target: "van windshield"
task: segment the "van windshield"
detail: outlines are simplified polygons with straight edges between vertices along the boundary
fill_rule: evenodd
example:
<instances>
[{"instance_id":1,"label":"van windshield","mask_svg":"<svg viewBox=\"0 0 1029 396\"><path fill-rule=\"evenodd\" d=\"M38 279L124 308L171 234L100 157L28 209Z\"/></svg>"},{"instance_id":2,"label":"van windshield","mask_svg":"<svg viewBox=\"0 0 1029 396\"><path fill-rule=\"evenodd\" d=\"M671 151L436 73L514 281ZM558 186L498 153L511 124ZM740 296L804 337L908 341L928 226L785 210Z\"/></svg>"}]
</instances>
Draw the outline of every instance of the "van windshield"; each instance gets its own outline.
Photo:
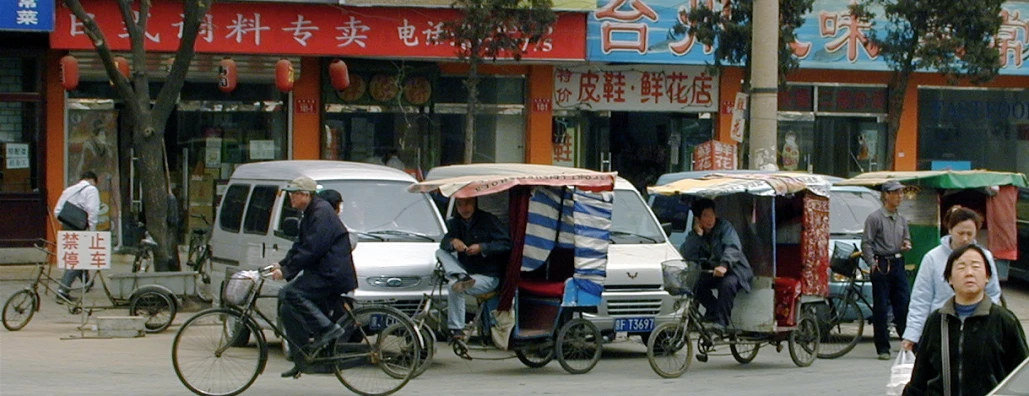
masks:
<instances>
[{"instance_id":1,"label":"van windshield","mask_svg":"<svg viewBox=\"0 0 1029 396\"><path fill-rule=\"evenodd\" d=\"M615 199L612 213L611 242L617 244L644 244L665 243L665 238L663 231L653 219L649 209L639 195L633 191L625 190L615 190Z\"/></svg>"},{"instance_id":2,"label":"van windshield","mask_svg":"<svg viewBox=\"0 0 1029 396\"><path fill-rule=\"evenodd\" d=\"M830 230L832 235L859 235L863 233L865 221L870 214L877 210L882 206L879 200L878 194L872 191L848 191L832 190L830 200Z\"/></svg>"},{"instance_id":3,"label":"van windshield","mask_svg":"<svg viewBox=\"0 0 1029 396\"><path fill-rule=\"evenodd\" d=\"M341 219L350 230L358 233L362 241L440 241L444 233L432 203L427 195L410 193L406 189L411 183L400 181L362 180L320 181L325 189L334 189L340 192L343 198Z\"/></svg>"}]
</instances>

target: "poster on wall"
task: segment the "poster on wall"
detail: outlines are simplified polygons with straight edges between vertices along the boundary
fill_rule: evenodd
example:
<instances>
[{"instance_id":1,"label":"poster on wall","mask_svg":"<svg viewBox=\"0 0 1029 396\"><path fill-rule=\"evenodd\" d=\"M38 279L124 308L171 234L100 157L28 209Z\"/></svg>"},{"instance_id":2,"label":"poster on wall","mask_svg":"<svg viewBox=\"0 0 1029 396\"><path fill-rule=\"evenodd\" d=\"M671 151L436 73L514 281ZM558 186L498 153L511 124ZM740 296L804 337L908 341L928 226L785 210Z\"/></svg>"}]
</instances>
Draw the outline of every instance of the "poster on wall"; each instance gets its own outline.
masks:
<instances>
[{"instance_id":1,"label":"poster on wall","mask_svg":"<svg viewBox=\"0 0 1029 396\"><path fill-rule=\"evenodd\" d=\"M97 231L111 231L113 240L118 240L118 223L121 211L118 158L117 127L117 110L68 110L67 142L66 185L77 183L84 171L93 171L97 176L101 203Z\"/></svg>"},{"instance_id":2,"label":"poster on wall","mask_svg":"<svg viewBox=\"0 0 1029 396\"><path fill-rule=\"evenodd\" d=\"M574 124L569 125L561 121L556 121L554 126L553 135L553 151L552 164L557 166L576 167L576 151L577 129Z\"/></svg>"}]
</instances>

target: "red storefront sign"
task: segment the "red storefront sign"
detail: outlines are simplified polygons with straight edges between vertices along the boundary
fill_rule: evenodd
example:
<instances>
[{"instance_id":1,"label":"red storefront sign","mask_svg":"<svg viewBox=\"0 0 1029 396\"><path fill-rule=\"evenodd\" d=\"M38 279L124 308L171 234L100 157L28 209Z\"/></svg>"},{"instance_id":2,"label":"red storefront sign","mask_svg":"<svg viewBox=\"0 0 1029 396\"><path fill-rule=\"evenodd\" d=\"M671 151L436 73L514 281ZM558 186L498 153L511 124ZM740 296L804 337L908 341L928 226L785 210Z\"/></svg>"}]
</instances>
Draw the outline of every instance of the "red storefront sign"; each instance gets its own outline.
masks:
<instances>
[{"instance_id":1,"label":"red storefront sign","mask_svg":"<svg viewBox=\"0 0 1029 396\"><path fill-rule=\"evenodd\" d=\"M308 4L229 3L215 2L202 24L195 48L198 52L211 53L348 56L368 56L402 58L455 58L455 48L451 43L438 41L444 23L459 18L458 12L450 9L424 8L351 7ZM526 44L524 58L534 59L584 60L585 56L586 13L561 13L549 37L534 46ZM145 41L147 50L161 52L174 52L177 48L182 30L182 4L173 1L153 0ZM116 1L82 0L87 13L92 14L103 31L113 50L122 51L129 49L129 40ZM51 46L56 49L94 49L81 23L66 6L57 9L55 28L50 37Z\"/></svg>"},{"instance_id":2,"label":"red storefront sign","mask_svg":"<svg viewBox=\"0 0 1029 396\"><path fill-rule=\"evenodd\" d=\"M693 170L697 171L712 170L730 170L737 169L737 146L734 144L722 142L714 140L710 140L695 147L693 154Z\"/></svg>"}]
</instances>

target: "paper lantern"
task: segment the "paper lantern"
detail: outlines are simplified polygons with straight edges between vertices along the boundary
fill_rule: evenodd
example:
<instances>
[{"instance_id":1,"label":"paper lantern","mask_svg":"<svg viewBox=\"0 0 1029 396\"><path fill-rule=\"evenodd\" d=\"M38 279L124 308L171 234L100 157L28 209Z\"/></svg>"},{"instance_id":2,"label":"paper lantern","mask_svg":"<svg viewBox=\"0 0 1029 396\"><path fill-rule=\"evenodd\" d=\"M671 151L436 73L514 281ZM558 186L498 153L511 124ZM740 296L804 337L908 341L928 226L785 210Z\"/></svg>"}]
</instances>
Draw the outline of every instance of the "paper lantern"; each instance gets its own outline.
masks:
<instances>
[{"instance_id":1,"label":"paper lantern","mask_svg":"<svg viewBox=\"0 0 1029 396\"><path fill-rule=\"evenodd\" d=\"M127 79L130 77L130 68L128 60L125 57L117 56L113 59L117 70Z\"/></svg>"},{"instance_id":2,"label":"paper lantern","mask_svg":"<svg viewBox=\"0 0 1029 396\"><path fill-rule=\"evenodd\" d=\"M229 93L235 90L237 83L237 66L235 61L228 57L226 57L219 62L218 75L218 87L222 92Z\"/></svg>"},{"instance_id":3,"label":"paper lantern","mask_svg":"<svg viewBox=\"0 0 1029 396\"><path fill-rule=\"evenodd\" d=\"M275 78L276 86L280 91L285 93L290 91L294 88L295 71L290 61L286 59L281 59L276 63Z\"/></svg>"},{"instance_id":4,"label":"paper lantern","mask_svg":"<svg viewBox=\"0 0 1029 396\"><path fill-rule=\"evenodd\" d=\"M77 59L71 55L66 55L60 59L60 63L61 83L64 88L69 91L76 89L79 82L79 65Z\"/></svg>"},{"instance_id":5,"label":"paper lantern","mask_svg":"<svg viewBox=\"0 0 1029 396\"><path fill-rule=\"evenodd\" d=\"M344 61L336 58L329 66L329 74L332 86L335 90L340 91L347 89L350 85L350 79L347 66Z\"/></svg>"}]
</instances>

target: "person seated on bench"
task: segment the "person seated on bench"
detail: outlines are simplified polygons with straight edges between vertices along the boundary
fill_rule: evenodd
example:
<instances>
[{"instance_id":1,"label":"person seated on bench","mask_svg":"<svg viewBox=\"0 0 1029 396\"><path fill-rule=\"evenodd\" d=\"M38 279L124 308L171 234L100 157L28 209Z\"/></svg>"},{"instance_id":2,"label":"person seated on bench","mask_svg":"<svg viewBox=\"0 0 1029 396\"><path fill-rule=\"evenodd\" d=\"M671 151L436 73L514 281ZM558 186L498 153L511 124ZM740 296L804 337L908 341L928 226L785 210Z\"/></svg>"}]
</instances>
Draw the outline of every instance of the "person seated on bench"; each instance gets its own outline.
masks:
<instances>
[{"instance_id":1,"label":"person seated on bench","mask_svg":"<svg viewBox=\"0 0 1029 396\"><path fill-rule=\"evenodd\" d=\"M729 324L735 296L740 289L750 292L753 272L743 252L739 236L729 222L718 218L716 214L714 201L707 199L698 199L691 207L694 217L694 228L687 236L680 249L683 259L700 263L704 269L713 273L702 273L695 289L700 302L705 308L705 321L710 322L716 330L723 331ZM712 293L712 289L718 289L717 300Z\"/></svg>"},{"instance_id":2,"label":"person seated on bench","mask_svg":"<svg viewBox=\"0 0 1029 396\"><path fill-rule=\"evenodd\" d=\"M437 257L441 262L448 277L454 281L449 287L448 306L448 328L455 339L463 338L466 315L465 295L477 295L487 293L497 288L512 246L508 231L497 217L477 208L476 198L457 198L455 204L455 215L447 221L448 231L440 243L440 249L446 253L437 252Z\"/></svg>"}]
</instances>

